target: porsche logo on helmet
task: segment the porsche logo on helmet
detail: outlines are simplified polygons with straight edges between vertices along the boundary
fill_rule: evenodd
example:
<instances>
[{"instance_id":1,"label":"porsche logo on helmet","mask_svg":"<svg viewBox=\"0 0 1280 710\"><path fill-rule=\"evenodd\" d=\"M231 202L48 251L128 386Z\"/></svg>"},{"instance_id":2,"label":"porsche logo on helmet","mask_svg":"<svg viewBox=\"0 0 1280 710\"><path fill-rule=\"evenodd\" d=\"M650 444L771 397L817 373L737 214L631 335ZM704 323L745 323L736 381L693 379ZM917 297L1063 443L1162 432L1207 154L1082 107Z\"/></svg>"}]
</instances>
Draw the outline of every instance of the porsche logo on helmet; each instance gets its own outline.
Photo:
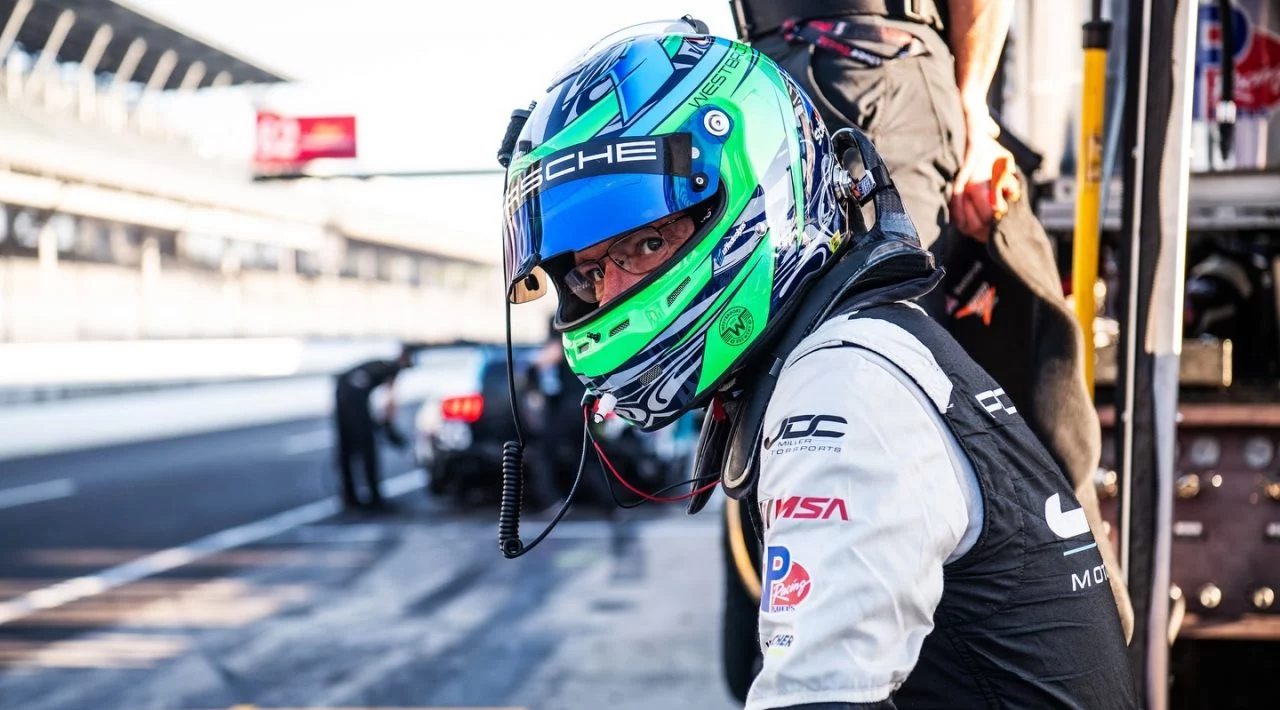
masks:
<instances>
[{"instance_id":1,"label":"porsche logo on helmet","mask_svg":"<svg viewBox=\"0 0 1280 710\"><path fill-rule=\"evenodd\" d=\"M506 199L510 208L517 205L534 193L548 189L570 179L620 172L662 173L665 166L665 141L656 138L639 139L593 141L551 155L531 165L519 179L511 182Z\"/></svg>"}]
</instances>

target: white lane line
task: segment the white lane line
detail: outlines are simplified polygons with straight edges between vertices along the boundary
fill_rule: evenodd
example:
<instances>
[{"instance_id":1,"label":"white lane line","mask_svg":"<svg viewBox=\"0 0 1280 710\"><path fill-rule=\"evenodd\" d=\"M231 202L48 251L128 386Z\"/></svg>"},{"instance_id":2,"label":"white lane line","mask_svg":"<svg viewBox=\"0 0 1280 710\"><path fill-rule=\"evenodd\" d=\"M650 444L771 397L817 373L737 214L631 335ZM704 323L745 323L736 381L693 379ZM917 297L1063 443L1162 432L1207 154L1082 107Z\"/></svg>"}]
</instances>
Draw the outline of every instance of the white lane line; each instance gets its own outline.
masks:
<instances>
[{"instance_id":1,"label":"white lane line","mask_svg":"<svg viewBox=\"0 0 1280 710\"><path fill-rule=\"evenodd\" d=\"M75 483L69 479L58 479L52 481L7 489L0 490L0 509L4 509L69 497L75 494L76 490Z\"/></svg>"},{"instance_id":2,"label":"white lane line","mask_svg":"<svg viewBox=\"0 0 1280 710\"><path fill-rule=\"evenodd\" d=\"M218 532L187 544L159 551L127 563L110 568L96 574L70 579L0 603L0 625L12 622L42 610L51 609L103 593L133 582L183 566L214 554L269 538L291 529L327 518L341 510L337 497L331 497L285 511L261 520ZM421 470L414 470L383 481L383 491L386 496L396 496L422 488L426 478Z\"/></svg>"},{"instance_id":3,"label":"white lane line","mask_svg":"<svg viewBox=\"0 0 1280 710\"><path fill-rule=\"evenodd\" d=\"M300 528L290 533L285 541L291 544L316 544L321 545L344 544L363 544L380 542L388 537L389 533L385 526L374 523L345 525L336 524L324 525L312 525Z\"/></svg>"},{"instance_id":4,"label":"white lane line","mask_svg":"<svg viewBox=\"0 0 1280 710\"><path fill-rule=\"evenodd\" d=\"M329 448L333 447L333 433L331 429L326 428L287 437L283 440L283 450L286 455L295 455Z\"/></svg>"}]
</instances>

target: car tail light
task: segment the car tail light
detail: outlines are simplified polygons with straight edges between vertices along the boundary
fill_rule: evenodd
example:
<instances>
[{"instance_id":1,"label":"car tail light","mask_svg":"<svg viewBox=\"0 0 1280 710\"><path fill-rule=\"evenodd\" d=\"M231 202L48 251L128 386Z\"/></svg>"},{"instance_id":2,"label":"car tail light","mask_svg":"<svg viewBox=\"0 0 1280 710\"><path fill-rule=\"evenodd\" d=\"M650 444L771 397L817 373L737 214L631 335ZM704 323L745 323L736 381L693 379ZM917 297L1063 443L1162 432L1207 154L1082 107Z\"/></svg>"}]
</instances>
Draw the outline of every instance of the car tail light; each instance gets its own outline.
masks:
<instances>
[{"instance_id":1,"label":"car tail light","mask_svg":"<svg viewBox=\"0 0 1280 710\"><path fill-rule=\"evenodd\" d=\"M445 420L475 423L482 415L484 407L484 399L482 395L475 394L444 398L441 403L441 410L442 416Z\"/></svg>"}]
</instances>

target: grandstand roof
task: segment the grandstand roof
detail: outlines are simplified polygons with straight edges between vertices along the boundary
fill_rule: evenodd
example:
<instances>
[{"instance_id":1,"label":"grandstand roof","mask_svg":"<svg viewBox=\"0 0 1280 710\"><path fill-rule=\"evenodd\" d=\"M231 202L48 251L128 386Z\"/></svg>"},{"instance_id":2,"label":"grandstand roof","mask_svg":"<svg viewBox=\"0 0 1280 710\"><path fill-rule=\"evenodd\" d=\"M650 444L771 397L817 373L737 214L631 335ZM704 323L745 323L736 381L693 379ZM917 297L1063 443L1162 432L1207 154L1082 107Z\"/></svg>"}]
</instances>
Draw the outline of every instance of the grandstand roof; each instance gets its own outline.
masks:
<instances>
[{"instance_id":1,"label":"grandstand roof","mask_svg":"<svg viewBox=\"0 0 1280 710\"><path fill-rule=\"evenodd\" d=\"M114 73L120 65L131 42L138 38L146 42L146 51L132 76L134 80L146 82L165 50L173 49L179 58L165 85L165 89L177 88L191 65L199 60L207 69L199 86L209 86L221 71L229 72L233 84L252 82L269 83L291 80L282 73L245 58L191 32L148 14L124 0L35 0L16 39L28 52L38 52L43 48L58 18L65 9L75 13L75 21L57 53L59 61L78 62L84 57L95 33L101 25L111 25L113 35L97 67L97 72ZM9 17L20 0L0 0L0 27Z\"/></svg>"}]
</instances>

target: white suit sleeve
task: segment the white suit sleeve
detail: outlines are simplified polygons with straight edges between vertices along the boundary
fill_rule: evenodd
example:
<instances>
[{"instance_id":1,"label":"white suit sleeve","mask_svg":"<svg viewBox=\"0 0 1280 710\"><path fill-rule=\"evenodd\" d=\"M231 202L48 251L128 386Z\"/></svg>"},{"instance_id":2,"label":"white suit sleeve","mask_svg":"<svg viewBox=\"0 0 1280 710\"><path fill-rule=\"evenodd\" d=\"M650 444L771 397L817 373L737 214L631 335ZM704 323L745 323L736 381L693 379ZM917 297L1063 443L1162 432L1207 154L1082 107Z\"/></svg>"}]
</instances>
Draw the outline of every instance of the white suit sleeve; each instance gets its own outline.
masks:
<instances>
[{"instance_id":1,"label":"white suit sleeve","mask_svg":"<svg viewBox=\"0 0 1280 710\"><path fill-rule=\"evenodd\" d=\"M766 526L760 630L765 663L748 696L748 710L827 702L866 703L884 700L908 677L917 660L943 590L943 565L955 553L971 524L965 474L973 475L966 461L963 472L958 468L954 441L937 412L906 377L876 355L851 347L814 348L784 369L766 414L759 486L760 509Z\"/></svg>"}]
</instances>

